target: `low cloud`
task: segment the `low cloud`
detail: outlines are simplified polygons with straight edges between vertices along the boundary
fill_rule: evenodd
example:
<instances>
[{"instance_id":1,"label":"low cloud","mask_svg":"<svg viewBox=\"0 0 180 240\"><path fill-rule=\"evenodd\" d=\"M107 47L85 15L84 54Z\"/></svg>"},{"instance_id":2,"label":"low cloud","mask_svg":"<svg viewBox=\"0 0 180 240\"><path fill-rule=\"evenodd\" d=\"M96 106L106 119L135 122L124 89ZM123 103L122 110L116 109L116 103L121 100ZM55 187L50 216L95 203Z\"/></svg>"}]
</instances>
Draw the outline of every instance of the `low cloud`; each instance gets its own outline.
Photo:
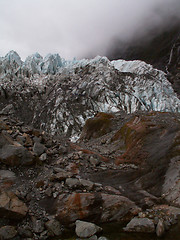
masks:
<instances>
[{"instance_id":1,"label":"low cloud","mask_svg":"<svg viewBox=\"0 0 180 240\"><path fill-rule=\"evenodd\" d=\"M180 0L88 0L1 0L0 3L0 27L1 31L0 42L0 55L2 56L12 49L18 52L23 59L34 52L38 52L44 56L49 53L58 53L63 57L67 59L75 57L79 58L98 55L105 55L115 38L122 41L129 41L136 36L140 36L148 32L157 26L169 26L171 22L180 21Z\"/></svg>"}]
</instances>

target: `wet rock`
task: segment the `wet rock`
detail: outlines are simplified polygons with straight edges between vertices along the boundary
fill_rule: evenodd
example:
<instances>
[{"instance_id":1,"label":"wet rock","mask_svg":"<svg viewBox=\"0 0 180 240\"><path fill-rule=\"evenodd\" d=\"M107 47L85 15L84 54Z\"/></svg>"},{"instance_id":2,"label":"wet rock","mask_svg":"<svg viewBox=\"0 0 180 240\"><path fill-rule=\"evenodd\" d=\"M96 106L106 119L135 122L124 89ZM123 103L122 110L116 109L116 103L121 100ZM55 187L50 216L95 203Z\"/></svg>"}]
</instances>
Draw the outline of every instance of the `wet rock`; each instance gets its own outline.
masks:
<instances>
[{"instance_id":1,"label":"wet rock","mask_svg":"<svg viewBox=\"0 0 180 240\"><path fill-rule=\"evenodd\" d=\"M163 221L161 220L159 220L156 228L156 233L158 237L164 236L163 235L165 232L165 226Z\"/></svg>"},{"instance_id":2,"label":"wet rock","mask_svg":"<svg viewBox=\"0 0 180 240\"><path fill-rule=\"evenodd\" d=\"M48 229L50 237L51 236L60 236L62 234L63 230L63 228L61 224L56 220L53 219L48 221L45 223L46 228Z\"/></svg>"},{"instance_id":3,"label":"wet rock","mask_svg":"<svg viewBox=\"0 0 180 240\"><path fill-rule=\"evenodd\" d=\"M138 218L136 217L134 218L129 222L125 228L124 229L123 227L124 231L129 232L141 232L148 233L155 232L155 227L153 221L147 218Z\"/></svg>"},{"instance_id":4,"label":"wet rock","mask_svg":"<svg viewBox=\"0 0 180 240\"><path fill-rule=\"evenodd\" d=\"M102 228L101 228L96 225L92 223L83 221L77 220L75 224L76 224L76 228L75 231L78 237L87 238L88 238L102 231Z\"/></svg>"},{"instance_id":5,"label":"wet rock","mask_svg":"<svg viewBox=\"0 0 180 240\"><path fill-rule=\"evenodd\" d=\"M33 152L39 156L44 153L44 152L46 149L46 147L42 144L38 142L35 142L33 148Z\"/></svg>"},{"instance_id":6,"label":"wet rock","mask_svg":"<svg viewBox=\"0 0 180 240\"><path fill-rule=\"evenodd\" d=\"M25 203L24 203L20 200L18 198L13 192L7 191L9 192L2 192L0 195L0 217L12 219L20 219L26 216L28 209Z\"/></svg>"},{"instance_id":7,"label":"wet rock","mask_svg":"<svg viewBox=\"0 0 180 240\"><path fill-rule=\"evenodd\" d=\"M30 165L34 163L34 158L32 154L25 148L22 146L6 145L1 148L3 149L0 149L0 161L7 165L13 166L24 165Z\"/></svg>"},{"instance_id":8,"label":"wet rock","mask_svg":"<svg viewBox=\"0 0 180 240\"><path fill-rule=\"evenodd\" d=\"M17 232L14 226L3 226L5 227L1 227L0 230L0 239L5 240L14 238L17 234Z\"/></svg>"}]
</instances>

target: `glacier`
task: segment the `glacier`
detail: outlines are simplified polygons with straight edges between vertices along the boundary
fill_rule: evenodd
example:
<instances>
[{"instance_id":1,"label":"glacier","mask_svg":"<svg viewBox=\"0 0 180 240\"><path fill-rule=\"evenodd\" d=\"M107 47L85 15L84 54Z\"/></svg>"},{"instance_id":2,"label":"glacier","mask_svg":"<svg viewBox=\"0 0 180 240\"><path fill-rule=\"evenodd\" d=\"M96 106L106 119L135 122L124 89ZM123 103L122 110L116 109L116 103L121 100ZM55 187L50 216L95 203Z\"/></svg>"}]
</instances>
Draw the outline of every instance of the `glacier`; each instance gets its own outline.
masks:
<instances>
[{"instance_id":1,"label":"glacier","mask_svg":"<svg viewBox=\"0 0 180 240\"><path fill-rule=\"evenodd\" d=\"M98 112L112 112L124 111L130 113L141 111L180 112L180 101L173 89L171 84L167 79L166 73L155 68L151 65L139 60L129 61L121 60L111 61L106 57L97 56L93 59L87 59L67 61L59 56L59 54L49 54L44 58L38 53L31 55L23 62L19 56L15 51L12 51L4 57L0 57L0 85L1 97L3 97L4 91L8 92L16 96L19 101L13 102L10 98L6 102L9 104L13 104L15 109L18 109L22 116L24 114L21 110L25 104L22 99L26 98L26 109L29 109L30 119L32 123L54 134L66 134L77 138L80 130L86 119L93 116ZM3 102L0 106L1 110L5 107Z\"/></svg>"}]
</instances>

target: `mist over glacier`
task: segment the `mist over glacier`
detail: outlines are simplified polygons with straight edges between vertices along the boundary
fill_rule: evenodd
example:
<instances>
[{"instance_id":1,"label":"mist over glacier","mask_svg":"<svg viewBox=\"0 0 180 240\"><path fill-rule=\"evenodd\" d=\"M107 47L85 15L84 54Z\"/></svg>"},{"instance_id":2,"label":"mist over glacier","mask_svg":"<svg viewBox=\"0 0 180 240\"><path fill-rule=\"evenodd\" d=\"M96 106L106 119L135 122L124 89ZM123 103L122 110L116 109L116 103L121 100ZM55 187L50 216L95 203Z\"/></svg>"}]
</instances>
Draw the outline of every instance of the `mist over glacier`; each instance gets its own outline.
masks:
<instances>
[{"instance_id":1,"label":"mist over glacier","mask_svg":"<svg viewBox=\"0 0 180 240\"><path fill-rule=\"evenodd\" d=\"M136 36L142 36L149 33L152 35L152 29L158 26L158 30L170 27L174 23L180 21L179 12L180 8L180 4L179 0L150 0L146 1L142 0L92 0L52 0L25 0L0 0L0 26L1 30L0 45L0 55L2 56L12 49L16 51L21 55L23 59L34 52L39 52L44 56L50 52L59 54L66 59L75 57L79 58L86 57L93 57L96 55L106 55L108 49L112 47L115 39L125 42L132 40Z\"/></svg>"}]
</instances>

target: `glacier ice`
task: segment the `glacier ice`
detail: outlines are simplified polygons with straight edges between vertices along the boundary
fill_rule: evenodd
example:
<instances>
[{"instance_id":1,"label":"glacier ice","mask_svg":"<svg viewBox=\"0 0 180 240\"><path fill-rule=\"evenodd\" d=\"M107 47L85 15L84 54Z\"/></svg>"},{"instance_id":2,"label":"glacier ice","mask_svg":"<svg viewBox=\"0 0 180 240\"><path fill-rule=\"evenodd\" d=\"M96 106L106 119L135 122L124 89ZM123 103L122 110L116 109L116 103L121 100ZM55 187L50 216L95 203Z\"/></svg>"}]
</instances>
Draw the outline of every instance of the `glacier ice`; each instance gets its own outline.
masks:
<instances>
[{"instance_id":1,"label":"glacier ice","mask_svg":"<svg viewBox=\"0 0 180 240\"><path fill-rule=\"evenodd\" d=\"M0 58L0 86L4 89L9 89L23 93L37 92L41 97L36 96L37 105L35 102L33 121L39 118L43 123L42 125L46 130L56 134L64 132L70 135L77 133L76 136L87 118L92 117L95 113L100 111L107 112L117 112L122 110L131 113L141 110L146 111L152 111L180 112L180 101L173 89L164 72L156 69L142 61L137 60L133 61L118 60L114 61L109 61L107 57L98 56L93 59L87 59L67 61L63 59L57 54L50 54L43 58L40 54L36 53L30 56L23 63L16 52L11 51L4 57ZM38 109L38 102L43 101L43 107L41 103Z\"/></svg>"}]
</instances>

